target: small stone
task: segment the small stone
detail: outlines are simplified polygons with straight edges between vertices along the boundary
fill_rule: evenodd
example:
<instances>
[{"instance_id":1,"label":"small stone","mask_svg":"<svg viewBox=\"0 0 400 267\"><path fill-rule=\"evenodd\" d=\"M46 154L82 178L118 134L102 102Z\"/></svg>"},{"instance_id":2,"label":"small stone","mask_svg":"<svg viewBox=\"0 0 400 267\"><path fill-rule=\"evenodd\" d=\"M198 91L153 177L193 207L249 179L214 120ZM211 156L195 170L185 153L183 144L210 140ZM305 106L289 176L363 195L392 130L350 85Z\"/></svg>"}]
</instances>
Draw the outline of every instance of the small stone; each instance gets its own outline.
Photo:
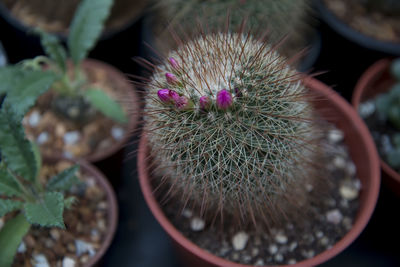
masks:
<instances>
[{"instance_id":1,"label":"small stone","mask_svg":"<svg viewBox=\"0 0 400 267\"><path fill-rule=\"evenodd\" d=\"M106 201L103 201L99 203L97 207L102 210L107 210L108 204Z\"/></svg>"},{"instance_id":2,"label":"small stone","mask_svg":"<svg viewBox=\"0 0 400 267\"><path fill-rule=\"evenodd\" d=\"M334 224L338 224L342 221L343 217L343 216L339 210L338 209L334 209L334 210L329 211L326 213L326 217L327 221Z\"/></svg>"},{"instance_id":3,"label":"small stone","mask_svg":"<svg viewBox=\"0 0 400 267\"><path fill-rule=\"evenodd\" d=\"M343 225L347 231L351 229L352 227L352 220L351 218L346 216L346 217L343 218L342 223Z\"/></svg>"},{"instance_id":4,"label":"small stone","mask_svg":"<svg viewBox=\"0 0 400 267\"><path fill-rule=\"evenodd\" d=\"M282 233L278 233L275 237L275 241L280 244L286 244L288 240L288 238Z\"/></svg>"},{"instance_id":5,"label":"small stone","mask_svg":"<svg viewBox=\"0 0 400 267\"><path fill-rule=\"evenodd\" d=\"M374 113L376 107L374 101L370 100L371 101L367 101L360 104L359 107L358 111L361 117L364 118L368 117L369 116Z\"/></svg>"},{"instance_id":6,"label":"small stone","mask_svg":"<svg viewBox=\"0 0 400 267\"><path fill-rule=\"evenodd\" d=\"M238 251L239 250L243 250L246 246L249 238L248 234L242 231L235 234L232 239L232 244L234 249Z\"/></svg>"},{"instance_id":7,"label":"small stone","mask_svg":"<svg viewBox=\"0 0 400 267\"><path fill-rule=\"evenodd\" d=\"M26 246L25 242L23 240L18 247L17 252L20 253L25 253L27 249Z\"/></svg>"},{"instance_id":8,"label":"small stone","mask_svg":"<svg viewBox=\"0 0 400 267\"><path fill-rule=\"evenodd\" d=\"M54 246L54 241L51 239L46 239L44 242L46 248L50 248Z\"/></svg>"},{"instance_id":9,"label":"small stone","mask_svg":"<svg viewBox=\"0 0 400 267\"><path fill-rule=\"evenodd\" d=\"M262 243L261 237L259 236L255 236L254 239L254 245L256 246L260 246Z\"/></svg>"},{"instance_id":10,"label":"small stone","mask_svg":"<svg viewBox=\"0 0 400 267\"><path fill-rule=\"evenodd\" d=\"M111 130L111 134L114 139L118 141L122 139L124 136L125 132L121 127L114 126Z\"/></svg>"},{"instance_id":11,"label":"small stone","mask_svg":"<svg viewBox=\"0 0 400 267\"><path fill-rule=\"evenodd\" d=\"M326 246L329 244L329 239L325 236L326 237L322 237L319 241L319 242L321 245Z\"/></svg>"},{"instance_id":12,"label":"small stone","mask_svg":"<svg viewBox=\"0 0 400 267\"><path fill-rule=\"evenodd\" d=\"M343 132L337 129L333 129L335 130L330 130L328 134L328 139L333 143L337 143L343 140L344 136Z\"/></svg>"},{"instance_id":13,"label":"small stone","mask_svg":"<svg viewBox=\"0 0 400 267\"><path fill-rule=\"evenodd\" d=\"M87 263L89 260L89 256L85 255L81 257L80 260L81 263Z\"/></svg>"},{"instance_id":14,"label":"small stone","mask_svg":"<svg viewBox=\"0 0 400 267\"><path fill-rule=\"evenodd\" d=\"M278 246L274 244L271 244L268 249L269 253L273 255L277 253L278 251Z\"/></svg>"},{"instance_id":15,"label":"small stone","mask_svg":"<svg viewBox=\"0 0 400 267\"><path fill-rule=\"evenodd\" d=\"M307 184L306 183L305 188L307 192L311 192L313 189L313 185L309 184Z\"/></svg>"},{"instance_id":16,"label":"small stone","mask_svg":"<svg viewBox=\"0 0 400 267\"><path fill-rule=\"evenodd\" d=\"M33 256L33 263L32 263L34 267L50 267L50 266L47 259L44 254L37 254Z\"/></svg>"},{"instance_id":17,"label":"small stone","mask_svg":"<svg viewBox=\"0 0 400 267\"><path fill-rule=\"evenodd\" d=\"M315 253L313 250L302 250L301 253L302 256L306 258L310 258L314 257Z\"/></svg>"},{"instance_id":18,"label":"small stone","mask_svg":"<svg viewBox=\"0 0 400 267\"><path fill-rule=\"evenodd\" d=\"M359 194L359 191L356 189L347 185L342 185L339 190L340 194L344 199L349 200L353 200L357 198Z\"/></svg>"},{"instance_id":19,"label":"small stone","mask_svg":"<svg viewBox=\"0 0 400 267\"><path fill-rule=\"evenodd\" d=\"M35 128L34 127L38 126L39 123L41 119L41 115L40 115L39 111L35 110L36 111L33 111L30 115L28 119L28 123L31 127Z\"/></svg>"},{"instance_id":20,"label":"small stone","mask_svg":"<svg viewBox=\"0 0 400 267\"><path fill-rule=\"evenodd\" d=\"M243 255L242 257L242 261L247 264L248 262L249 264L252 258L251 256L246 254L247 255Z\"/></svg>"},{"instance_id":21,"label":"small stone","mask_svg":"<svg viewBox=\"0 0 400 267\"><path fill-rule=\"evenodd\" d=\"M289 259L287 263L290 265L296 264L296 260L294 259Z\"/></svg>"},{"instance_id":22,"label":"small stone","mask_svg":"<svg viewBox=\"0 0 400 267\"><path fill-rule=\"evenodd\" d=\"M182 211L182 216L186 218L188 218L192 217L193 214L191 210L185 209Z\"/></svg>"},{"instance_id":23,"label":"small stone","mask_svg":"<svg viewBox=\"0 0 400 267\"><path fill-rule=\"evenodd\" d=\"M36 140L39 145L46 143L49 139L49 134L47 132L44 132L40 133Z\"/></svg>"},{"instance_id":24,"label":"small stone","mask_svg":"<svg viewBox=\"0 0 400 267\"><path fill-rule=\"evenodd\" d=\"M257 266L264 266L265 264L264 260L260 258L259 260L258 258L254 265Z\"/></svg>"},{"instance_id":25,"label":"small stone","mask_svg":"<svg viewBox=\"0 0 400 267\"><path fill-rule=\"evenodd\" d=\"M106 228L106 221L103 219L99 220L97 223L97 227L98 225L99 230L103 231L106 230L107 226Z\"/></svg>"},{"instance_id":26,"label":"small stone","mask_svg":"<svg viewBox=\"0 0 400 267\"><path fill-rule=\"evenodd\" d=\"M62 262L62 267L75 267L76 261L73 259L69 257L64 257L63 261Z\"/></svg>"},{"instance_id":27,"label":"small stone","mask_svg":"<svg viewBox=\"0 0 400 267\"><path fill-rule=\"evenodd\" d=\"M274 257L275 261L280 262L282 262L284 258L283 258L282 254L276 254Z\"/></svg>"},{"instance_id":28,"label":"small stone","mask_svg":"<svg viewBox=\"0 0 400 267\"><path fill-rule=\"evenodd\" d=\"M223 257L227 255L230 249L227 247L222 247L219 251L219 256Z\"/></svg>"},{"instance_id":29,"label":"small stone","mask_svg":"<svg viewBox=\"0 0 400 267\"><path fill-rule=\"evenodd\" d=\"M70 252L76 252L76 248L74 244L75 243L68 243L67 246L67 250Z\"/></svg>"},{"instance_id":30,"label":"small stone","mask_svg":"<svg viewBox=\"0 0 400 267\"><path fill-rule=\"evenodd\" d=\"M79 141L80 137L80 133L77 131L69 131L71 132L66 132L63 137L63 138L65 145L71 145L75 144Z\"/></svg>"},{"instance_id":31,"label":"small stone","mask_svg":"<svg viewBox=\"0 0 400 267\"><path fill-rule=\"evenodd\" d=\"M340 156L338 156L334 158L333 162L334 166L340 169L344 169L346 165L346 162L344 158Z\"/></svg>"},{"instance_id":32,"label":"small stone","mask_svg":"<svg viewBox=\"0 0 400 267\"><path fill-rule=\"evenodd\" d=\"M55 132L57 136L61 137L65 135L64 134L66 133L66 127L62 124L57 124L55 128Z\"/></svg>"},{"instance_id":33,"label":"small stone","mask_svg":"<svg viewBox=\"0 0 400 267\"><path fill-rule=\"evenodd\" d=\"M318 239L322 238L324 235L325 234L321 231L317 231L315 235Z\"/></svg>"},{"instance_id":34,"label":"small stone","mask_svg":"<svg viewBox=\"0 0 400 267\"><path fill-rule=\"evenodd\" d=\"M239 253L236 253L236 252L232 254L232 259L235 261L239 260Z\"/></svg>"},{"instance_id":35,"label":"small stone","mask_svg":"<svg viewBox=\"0 0 400 267\"><path fill-rule=\"evenodd\" d=\"M195 218L192 218L190 222L190 226L192 231L200 231L204 229L205 225L205 221L198 217L193 217Z\"/></svg>"},{"instance_id":36,"label":"small stone","mask_svg":"<svg viewBox=\"0 0 400 267\"><path fill-rule=\"evenodd\" d=\"M93 245L82 240L75 240L76 254L78 257L86 253L87 253L91 256L93 256L95 255L95 251Z\"/></svg>"},{"instance_id":37,"label":"small stone","mask_svg":"<svg viewBox=\"0 0 400 267\"><path fill-rule=\"evenodd\" d=\"M297 248L298 244L297 242L292 242L289 246L289 251L291 252L295 250Z\"/></svg>"},{"instance_id":38,"label":"small stone","mask_svg":"<svg viewBox=\"0 0 400 267\"><path fill-rule=\"evenodd\" d=\"M255 257L259 254L259 249L257 248L253 248L251 252L251 254L254 258Z\"/></svg>"},{"instance_id":39,"label":"small stone","mask_svg":"<svg viewBox=\"0 0 400 267\"><path fill-rule=\"evenodd\" d=\"M345 169L346 173L350 176L354 176L356 173L356 166L352 161L348 161Z\"/></svg>"}]
</instances>

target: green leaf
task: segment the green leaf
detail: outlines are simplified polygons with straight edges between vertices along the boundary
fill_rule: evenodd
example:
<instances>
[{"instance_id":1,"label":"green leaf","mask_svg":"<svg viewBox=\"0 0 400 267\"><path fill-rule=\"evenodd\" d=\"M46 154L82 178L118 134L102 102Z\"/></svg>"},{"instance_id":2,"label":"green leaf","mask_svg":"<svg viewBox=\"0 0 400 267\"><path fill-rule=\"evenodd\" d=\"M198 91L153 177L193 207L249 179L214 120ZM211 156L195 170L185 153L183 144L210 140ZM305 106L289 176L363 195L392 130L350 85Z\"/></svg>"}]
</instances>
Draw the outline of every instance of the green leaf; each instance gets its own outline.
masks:
<instances>
[{"instance_id":1,"label":"green leaf","mask_svg":"<svg viewBox=\"0 0 400 267\"><path fill-rule=\"evenodd\" d=\"M11 197L14 196L20 196L22 192L21 191L19 186L12 176L6 169L2 168L1 170L0 168L0 196L2 195Z\"/></svg>"},{"instance_id":2,"label":"green leaf","mask_svg":"<svg viewBox=\"0 0 400 267\"><path fill-rule=\"evenodd\" d=\"M45 32L39 29L36 29L36 32L40 35L41 39L41 43L43 48L46 53L59 67L65 74L66 71L66 65L67 55L66 51L62 45L57 37L51 34Z\"/></svg>"},{"instance_id":3,"label":"green leaf","mask_svg":"<svg viewBox=\"0 0 400 267\"><path fill-rule=\"evenodd\" d=\"M29 140L26 139L23 127L21 123L21 116L14 111L7 103L3 103L3 107L0 111L0 146L2 157L8 168L16 174L29 181L34 181L35 178L38 171L33 148Z\"/></svg>"},{"instance_id":4,"label":"green leaf","mask_svg":"<svg viewBox=\"0 0 400 267\"><path fill-rule=\"evenodd\" d=\"M52 177L47 184L47 190L52 191L64 191L69 190L71 186L79 183L79 179L76 177L76 173L79 169L78 165L76 165L71 167Z\"/></svg>"},{"instance_id":5,"label":"green leaf","mask_svg":"<svg viewBox=\"0 0 400 267\"><path fill-rule=\"evenodd\" d=\"M20 209L23 207L23 202L17 201L16 200L2 199L0 197L0 218L9 212Z\"/></svg>"},{"instance_id":6,"label":"green leaf","mask_svg":"<svg viewBox=\"0 0 400 267\"><path fill-rule=\"evenodd\" d=\"M9 91L5 99L4 103L9 103L18 114L25 115L28 110L34 105L38 97L49 89L58 76L54 73L49 71L26 71L25 75L16 82L13 86L12 90Z\"/></svg>"},{"instance_id":7,"label":"green leaf","mask_svg":"<svg viewBox=\"0 0 400 267\"><path fill-rule=\"evenodd\" d=\"M24 206L25 215L28 221L32 224L37 224L41 226L48 227L53 227L51 226L59 227L64 229L65 227L63 220L64 202L64 198L62 193L56 192L47 192L41 200L37 203L26 203Z\"/></svg>"},{"instance_id":8,"label":"green leaf","mask_svg":"<svg viewBox=\"0 0 400 267\"><path fill-rule=\"evenodd\" d=\"M125 113L120 104L108 96L104 91L97 89L89 89L84 92L84 95L86 98L94 107L105 115L118 122L123 123L127 123L128 119Z\"/></svg>"},{"instance_id":9,"label":"green leaf","mask_svg":"<svg viewBox=\"0 0 400 267\"><path fill-rule=\"evenodd\" d=\"M77 198L73 196L72 196L65 198L64 203L64 205L66 209L70 209L74 204L78 202Z\"/></svg>"},{"instance_id":10,"label":"green leaf","mask_svg":"<svg viewBox=\"0 0 400 267\"><path fill-rule=\"evenodd\" d=\"M68 39L68 47L74 64L77 65L86 57L88 53L94 46L100 36L103 29L104 23L108 16L114 0L83 0L78 7L70 26L70 31Z\"/></svg>"},{"instance_id":11,"label":"green leaf","mask_svg":"<svg viewBox=\"0 0 400 267\"><path fill-rule=\"evenodd\" d=\"M9 67L4 67L0 68L0 95L11 91L15 86L15 85L20 79L23 75L24 71L20 68L17 66L7 66Z\"/></svg>"},{"instance_id":12,"label":"green leaf","mask_svg":"<svg viewBox=\"0 0 400 267\"><path fill-rule=\"evenodd\" d=\"M19 246L22 241L23 237L27 234L30 228L30 224L21 213L19 215L12 219L6 222L6 223L0 232L0 266L5 267L11 266L15 255Z\"/></svg>"},{"instance_id":13,"label":"green leaf","mask_svg":"<svg viewBox=\"0 0 400 267\"><path fill-rule=\"evenodd\" d=\"M36 143L31 142L33 152L34 156L34 159L36 164L36 168L35 179L39 176L42 164L42 160L39 147Z\"/></svg>"}]
</instances>

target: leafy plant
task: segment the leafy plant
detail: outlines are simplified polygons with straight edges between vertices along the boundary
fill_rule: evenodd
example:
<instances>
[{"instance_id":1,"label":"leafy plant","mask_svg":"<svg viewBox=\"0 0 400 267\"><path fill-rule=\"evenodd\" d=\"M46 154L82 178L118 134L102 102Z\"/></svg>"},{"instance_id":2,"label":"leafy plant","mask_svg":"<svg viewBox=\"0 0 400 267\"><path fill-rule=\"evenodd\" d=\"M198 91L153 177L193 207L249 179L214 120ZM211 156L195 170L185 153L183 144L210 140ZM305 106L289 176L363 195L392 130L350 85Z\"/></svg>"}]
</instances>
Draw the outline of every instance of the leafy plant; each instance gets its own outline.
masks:
<instances>
[{"instance_id":1,"label":"leafy plant","mask_svg":"<svg viewBox=\"0 0 400 267\"><path fill-rule=\"evenodd\" d=\"M25 60L14 66L7 67L0 70L0 93L7 93L6 102L20 105L17 110L24 113L33 105L37 97L50 88L57 93L57 101L53 101L53 108L66 117L77 121L81 117L85 117L84 113L94 108L116 121L123 123L127 123L127 117L119 103L112 99L102 90L91 86L82 68L81 64L97 41L102 31L104 23L109 13L114 0L82 0L71 23L67 42L68 52L63 46L58 38L39 29L35 31L40 37L43 48L47 56L39 56L33 59ZM73 103L74 108L78 107L78 112L71 112L69 105L57 105L64 102L60 98Z\"/></svg>"},{"instance_id":2,"label":"leafy plant","mask_svg":"<svg viewBox=\"0 0 400 267\"><path fill-rule=\"evenodd\" d=\"M154 163L152 167L157 178L156 188L167 188L161 191L166 199L177 199L182 208L191 207L200 215L213 220L227 218L234 225L242 227L252 223L256 226L267 227L301 211L306 213L312 198L306 187L312 185L317 192L320 184L324 184L327 175L323 169L315 163L323 160L323 134L325 130L319 123L307 90L302 83L301 76L291 68L275 49L249 35L223 33L206 35L182 45L157 67L149 83L145 111L145 130Z\"/></svg>"},{"instance_id":3,"label":"leafy plant","mask_svg":"<svg viewBox=\"0 0 400 267\"><path fill-rule=\"evenodd\" d=\"M393 77L397 81L388 92L380 94L375 100L376 108L378 115L383 121L387 121L399 131L400 131L400 58L393 60L391 67L391 73ZM394 149L388 152L386 156L389 165L395 168L400 168L400 132L393 137L392 142L394 146Z\"/></svg>"},{"instance_id":4,"label":"leafy plant","mask_svg":"<svg viewBox=\"0 0 400 267\"><path fill-rule=\"evenodd\" d=\"M80 181L75 175L79 168L78 166L74 166L65 170L51 178L45 186L40 183L40 171L42 164L40 155L37 146L26 139L23 127L21 123L22 117L20 113L15 111L8 103L5 103L0 111L0 148L2 156L2 160L0 163L0 218L9 213L18 212L15 216L6 222L0 233L0 266L11 266L15 254L22 239L29 230L31 225L38 225L44 227L54 227L65 228L63 217L64 208L69 208L73 202L73 197L64 197L64 192Z\"/></svg>"}]
</instances>

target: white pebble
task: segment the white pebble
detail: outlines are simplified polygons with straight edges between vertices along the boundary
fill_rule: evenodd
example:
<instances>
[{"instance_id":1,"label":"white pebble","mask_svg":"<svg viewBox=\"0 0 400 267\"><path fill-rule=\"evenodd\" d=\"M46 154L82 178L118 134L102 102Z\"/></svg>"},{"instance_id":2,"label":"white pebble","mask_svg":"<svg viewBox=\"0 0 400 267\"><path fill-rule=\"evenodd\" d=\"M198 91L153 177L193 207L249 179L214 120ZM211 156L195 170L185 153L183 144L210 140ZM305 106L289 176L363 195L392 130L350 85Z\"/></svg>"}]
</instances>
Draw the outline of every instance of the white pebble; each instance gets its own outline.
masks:
<instances>
[{"instance_id":1,"label":"white pebble","mask_svg":"<svg viewBox=\"0 0 400 267\"><path fill-rule=\"evenodd\" d=\"M80 138L80 133L77 131L72 131L64 134L63 138L66 145L72 145L78 142Z\"/></svg>"},{"instance_id":2,"label":"white pebble","mask_svg":"<svg viewBox=\"0 0 400 267\"><path fill-rule=\"evenodd\" d=\"M311 192L313 189L313 185L311 184L306 184L305 187L307 192Z\"/></svg>"},{"instance_id":3,"label":"white pebble","mask_svg":"<svg viewBox=\"0 0 400 267\"><path fill-rule=\"evenodd\" d=\"M42 134L41 132L37 138L37 143L40 145L46 143L49 139L49 134L46 132L42 132Z\"/></svg>"},{"instance_id":4,"label":"white pebble","mask_svg":"<svg viewBox=\"0 0 400 267\"><path fill-rule=\"evenodd\" d=\"M313 250L304 250L301 252L302 256L304 256L306 258L310 258L314 257L315 253Z\"/></svg>"},{"instance_id":5,"label":"white pebble","mask_svg":"<svg viewBox=\"0 0 400 267\"><path fill-rule=\"evenodd\" d=\"M324 235L325 234L321 231L317 231L315 235L318 239L322 238Z\"/></svg>"},{"instance_id":6,"label":"white pebble","mask_svg":"<svg viewBox=\"0 0 400 267\"><path fill-rule=\"evenodd\" d=\"M35 127L38 126L39 123L41 119L41 115L40 115L39 111L33 111L30 115L28 119L28 123L31 127Z\"/></svg>"},{"instance_id":7,"label":"white pebble","mask_svg":"<svg viewBox=\"0 0 400 267\"><path fill-rule=\"evenodd\" d=\"M26 245L24 241L22 241L18 247L17 252L20 253L25 253L26 251Z\"/></svg>"},{"instance_id":8,"label":"white pebble","mask_svg":"<svg viewBox=\"0 0 400 267\"><path fill-rule=\"evenodd\" d=\"M343 216L339 210L338 209L334 209L334 210L329 211L326 213L326 217L327 221L334 224L338 224L342 221L343 217Z\"/></svg>"},{"instance_id":9,"label":"white pebble","mask_svg":"<svg viewBox=\"0 0 400 267\"><path fill-rule=\"evenodd\" d=\"M265 264L264 260L263 259L259 259L255 262L255 266L264 266Z\"/></svg>"},{"instance_id":10,"label":"white pebble","mask_svg":"<svg viewBox=\"0 0 400 267\"><path fill-rule=\"evenodd\" d=\"M193 214L191 210L185 209L182 211L182 216L186 218L188 218L192 217Z\"/></svg>"},{"instance_id":11,"label":"white pebble","mask_svg":"<svg viewBox=\"0 0 400 267\"><path fill-rule=\"evenodd\" d=\"M190 222L190 226L193 231L200 231L204 229L205 225L204 219L203 221L202 219L198 217L194 217Z\"/></svg>"},{"instance_id":12,"label":"white pebble","mask_svg":"<svg viewBox=\"0 0 400 267\"><path fill-rule=\"evenodd\" d=\"M329 240L326 236L324 237L319 240L319 243L324 246L325 246L329 245Z\"/></svg>"},{"instance_id":13,"label":"white pebble","mask_svg":"<svg viewBox=\"0 0 400 267\"><path fill-rule=\"evenodd\" d=\"M338 156L334 158L333 162L334 166L340 169L344 169L346 165L346 162L344 158L339 156Z\"/></svg>"},{"instance_id":14,"label":"white pebble","mask_svg":"<svg viewBox=\"0 0 400 267\"><path fill-rule=\"evenodd\" d=\"M259 249L255 247L255 248L252 249L251 254L254 258L255 257L259 254Z\"/></svg>"},{"instance_id":15,"label":"white pebble","mask_svg":"<svg viewBox=\"0 0 400 267\"><path fill-rule=\"evenodd\" d=\"M288 240L288 239L284 234L280 233L278 233L275 237L275 241L280 244L286 244Z\"/></svg>"},{"instance_id":16,"label":"white pebble","mask_svg":"<svg viewBox=\"0 0 400 267\"><path fill-rule=\"evenodd\" d=\"M353 200L357 198L359 194L358 190L352 187L346 185L342 185L339 190L340 194L344 199L349 200Z\"/></svg>"},{"instance_id":17,"label":"white pebble","mask_svg":"<svg viewBox=\"0 0 400 267\"><path fill-rule=\"evenodd\" d=\"M76 261L73 259L69 257L64 257L63 261L62 262L62 267L75 267Z\"/></svg>"},{"instance_id":18,"label":"white pebble","mask_svg":"<svg viewBox=\"0 0 400 267\"><path fill-rule=\"evenodd\" d=\"M91 256L94 256L95 254L95 250L92 244L86 242L82 240L75 240L76 254L78 257L86 253L87 253Z\"/></svg>"},{"instance_id":19,"label":"white pebble","mask_svg":"<svg viewBox=\"0 0 400 267\"><path fill-rule=\"evenodd\" d=\"M331 141L333 143L337 143L343 140L344 136L343 132L337 129L335 129L330 131L329 130L328 137L329 141Z\"/></svg>"},{"instance_id":20,"label":"white pebble","mask_svg":"<svg viewBox=\"0 0 400 267\"><path fill-rule=\"evenodd\" d=\"M278 251L278 246L274 244L273 244L271 245L270 245L268 249L269 253L273 255L277 253Z\"/></svg>"},{"instance_id":21,"label":"white pebble","mask_svg":"<svg viewBox=\"0 0 400 267\"><path fill-rule=\"evenodd\" d=\"M111 133L112 137L116 140L121 140L124 136L125 131L120 127L114 126L113 128L112 126Z\"/></svg>"},{"instance_id":22,"label":"white pebble","mask_svg":"<svg viewBox=\"0 0 400 267\"><path fill-rule=\"evenodd\" d=\"M33 256L33 262L34 260L33 266L36 267L50 267L50 266L47 259L44 254L37 254Z\"/></svg>"},{"instance_id":23,"label":"white pebble","mask_svg":"<svg viewBox=\"0 0 400 267\"><path fill-rule=\"evenodd\" d=\"M280 262L284 261L283 260L283 258L282 254L276 254L274 257L275 261Z\"/></svg>"},{"instance_id":24,"label":"white pebble","mask_svg":"<svg viewBox=\"0 0 400 267\"><path fill-rule=\"evenodd\" d=\"M289 251L291 251L291 252L295 250L297 248L298 244L297 242L292 242L289 246Z\"/></svg>"},{"instance_id":25,"label":"white pebble","mask_svg":"<svg viewBox=\"0 0 400 267\"><path fill-rule=\"evenodd\" d=\"M239 250L243 250L246 246L249 238L248 234L242 231L235 234L232 239L232 244L234 249L238 251Z\"/></svg>"},{"instance_id":26,"label":"white pebble","mask_svg":"<svg viewBox=\"0 0 400 267\"><path fill-rule=\"evenodd\" d=\"M296 260L294 259L289 259L287 263L290 265L296 264Z\"/></svg>"},{"instance_id":27,"label":"white pebble","mask_svg":"<svg viewBox=\"0 0 400 267\"><path fill-rule=\"evenodd\" d=\"M371 115L375 110L375 104L371 99L370 101L364 102L359 105L359 107L358 111L361 117L364 118L365 118Z\"/></svg>"},{"instance_id":28,"label":"white pebble","mask_svg":"<svg viewBox=\"0 0 400 267\"><path fill-rule=\"evenodd\" d=\"M345 169L348 175L353 176L356 174L356 165L351 161L350 160L347 164Z\"/></svg>"}]
</instances>

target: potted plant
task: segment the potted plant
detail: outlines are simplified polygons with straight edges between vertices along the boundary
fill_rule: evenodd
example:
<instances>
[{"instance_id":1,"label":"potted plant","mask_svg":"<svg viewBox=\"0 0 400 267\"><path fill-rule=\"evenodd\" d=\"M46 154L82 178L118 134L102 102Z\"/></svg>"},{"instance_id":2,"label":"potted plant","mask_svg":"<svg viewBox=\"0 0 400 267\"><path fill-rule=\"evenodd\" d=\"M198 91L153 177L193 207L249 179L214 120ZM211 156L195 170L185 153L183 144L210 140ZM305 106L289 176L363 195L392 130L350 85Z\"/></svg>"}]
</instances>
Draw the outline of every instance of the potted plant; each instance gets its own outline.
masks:
<instances>
[{"instance_id":1,"label":"potted plant","mask_svg":"<svg viewBox=\"0 0 400 267\"><path fill-rule=\"evenodd\" d=\"M394 0L360 0L354 1L332 0L315 0L315 5L319 13L320 18L331 28L345 38L361 47L387 54L394 55L400 55L400 43L399 24L400 5L398 1Z\"/></svg>"},{"instance_id":2,"label":"potted plant","mask_svg":"<svg viewBox=\"0 0 400 267\"><path fill-rule=\"evenodd\" d=\"M171 29L178 32L182 32L191 37L195 37L202 34L200 30L199 32L197 25L206 25L207 29L214 31L220 31L226 29L227 13L229 22L229 29L235 31L244 25L243 31L250 31L254 33L264 32L268 28L267 40L272 43L277 43L285 39L282 45L278 47L280 53L289 58L293 57L299 51L309 45L310 49L302 55L302 60L297 61L301 70L309 70L318 57L320 46L320 41L316 33L310 25L313 23L309 0L292 1L290 0L272 0L267 1L251 0L204 1L196 0L187 1L175 0L168 1L153 1L153 14L151 18L152 30L154 33L157 51L162 51L164 55L172 49L176 49L179 44L171 34ZM246 24L241 25L245 18L247 19Z\"/></svg>"},{"instance_id":3,"label":"potted plant","mask_svg":"<svg viewBox=\"0 0 400 267\"><path fill-rule=\"evenodd\" d=\"M399 103L400 59L393 60L387 58L378 61L368 68L358 81L353 94L352 103L356 110L357 109L371 131L378 149L381 158L380 161L384 180L392 190L398 193L400 192L399 155L400 148L399 145L399 129L398 118L400 117L398 113Z\"/></svg>"},{"instance_id":4,"label":"potted plant","mask_svg":"<svg viewBox=\"0 0 400 267\"><path fill-rule=\"evenodd\" d=\"M25 60L14 66L10 66L0 70L1 85L0 91L8 93L7 99L15 105L24 105L23 113L27 112L38 96L40 96L34 108L28 113L24 122L28 136L38 143L42 153L48 155L60 154L67 157L84 158L93 162L107 158L121 149L135 126L137 120L137 116L128 117L128 111L138 109L137 98L133 88L124 75L110 65L86 58L87 54L94 46L99 37L112 4L112 0L105 0L100 2L91 0L83 0L80 4L71 24L68 39L68 53L60 43L58 38L39 29L35 31L40 35L42 45L47 55ZM20 96L26 94L24 101L19 101Z\"/></svg>"},{"instance_id":5,"label":"potted plant","mask_svg":"<svg viewBox=\"0 0 400 267\"><path fill-rule=\"evenodd\" d=\"M36 145L25 138L24 130L21 123L22 119L21 113L5 102L0 112L0 146L2 157L0 165L0 266L20 266L44 264L48 266L67 265L93 266L98 263L110 244L116 229L117 213L116 199L111 187L103 175L93 167L84 162L80 162L74 165L71 160L51 158L42 160Z\"/></svg>"},{"instance_id":6,"label":"potted plant","mask_svg":"<svg viewBox=\"0 0 400 267\"><path fill-rule=\"evenodd\" d=\"M343 250L361 233L373 211L379 191L379 169L376 150L368 131L360 118L344 100L323 84L294 71L274 49L249 35L221 33L206 35L183 44L156 67L147 87L143 134L139 145L138 166L141 189L152 213L177 246L187 266L228 266L297 264L301 266L313 266L328 260ZM337 232L334 237L329 235L331 231Z\"/></svg>"}]
</instances>

